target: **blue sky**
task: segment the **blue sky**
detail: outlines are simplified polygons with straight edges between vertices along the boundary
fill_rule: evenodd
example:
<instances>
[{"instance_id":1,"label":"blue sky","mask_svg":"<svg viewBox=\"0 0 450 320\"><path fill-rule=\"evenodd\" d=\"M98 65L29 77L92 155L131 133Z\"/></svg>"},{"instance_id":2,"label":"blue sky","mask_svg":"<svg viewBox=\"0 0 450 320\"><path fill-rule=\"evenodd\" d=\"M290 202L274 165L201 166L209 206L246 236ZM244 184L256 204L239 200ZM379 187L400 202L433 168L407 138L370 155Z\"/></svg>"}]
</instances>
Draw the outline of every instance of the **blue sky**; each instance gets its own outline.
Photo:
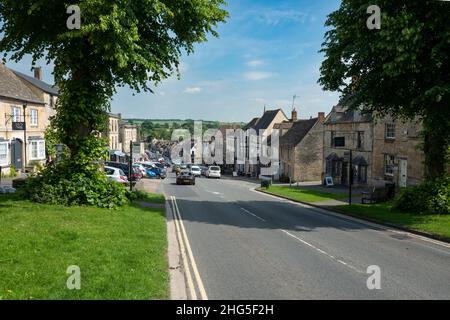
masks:
<instances>
[{"instance_id":1,"label":"blue sky","mask_svg":"<svg viewBox=\"0 0 450 320\"><path fill-rule=\"evenodd\" d=\"M246 122L262 113L265 105L267 109L282 108L290 115L293 94L298 96L295 104L301 118L308 118L321 111L328 112L338 99L338 94L322 91L317 82L320 64L323 58L319 52L325 31L324 24L327 15L338 8L340 2L336 0L296 0L282 1L228 0L227 10L231 13L227 23L219 26L218 30L220 37L198 45L194 54L190 56L183 56L181 67L181 81L174 77L166 80L155 89L155 94L145 93L133 95L133 91L122 87L112 100L112 113L122 113L123 117L196 119ZM25 59L18 64L8 63L8 67L30 74L30 59ZM44 80L53 83L50 66L44 66Z\"/></svg>"}]
</instances>

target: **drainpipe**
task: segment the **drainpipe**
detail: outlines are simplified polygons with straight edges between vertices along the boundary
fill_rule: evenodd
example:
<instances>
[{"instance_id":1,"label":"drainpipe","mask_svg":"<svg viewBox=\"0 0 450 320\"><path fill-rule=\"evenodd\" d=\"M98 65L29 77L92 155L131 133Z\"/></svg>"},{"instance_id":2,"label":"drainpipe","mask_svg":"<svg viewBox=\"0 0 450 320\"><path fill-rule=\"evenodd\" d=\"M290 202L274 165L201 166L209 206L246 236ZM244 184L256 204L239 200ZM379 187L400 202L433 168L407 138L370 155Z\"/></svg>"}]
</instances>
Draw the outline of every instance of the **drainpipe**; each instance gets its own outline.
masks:
<instances>
[{"instance_id":1,"label":"drainpipe","mask_svg":"<svg viewBox=\"0 0 450 320\"><path fill-rule=\"evenodd\" d=\"M27 162L27 147L26 126L27 128L26 120L26 116L27 102L24 102L23 106L24 116L24 153L23 171L25 174Z\"/></svg>"}]
</instances>

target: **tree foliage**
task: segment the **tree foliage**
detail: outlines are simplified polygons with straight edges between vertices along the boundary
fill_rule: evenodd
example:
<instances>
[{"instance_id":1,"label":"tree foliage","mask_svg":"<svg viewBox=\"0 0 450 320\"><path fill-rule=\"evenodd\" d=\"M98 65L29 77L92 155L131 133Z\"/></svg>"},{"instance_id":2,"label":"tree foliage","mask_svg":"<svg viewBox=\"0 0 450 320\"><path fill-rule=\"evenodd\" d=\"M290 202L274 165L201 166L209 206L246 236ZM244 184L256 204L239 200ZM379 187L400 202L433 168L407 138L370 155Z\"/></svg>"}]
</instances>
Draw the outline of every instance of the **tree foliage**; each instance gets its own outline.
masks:
<instances>
[{"instance_id":1,"label":"tree foliage","mask_svg":"<svg viewBox=\"0 0 450 320\"><path fill-rule=\"evenodd\" d=\"M218 24L226 19L228 13L222 9L224 0L78 0L77 4L81 11L81 29L69 30L66 24L68 19L67 8L75 2L67 0L0 0L0 51L4 52L4 62L8 57L17 62L27 55L31 55L34 63L39 59L45 58L48 64L53 63L55 81L60 90L60 95L56 108L57 116L51 121L59 140L69 148L70 174L63 170L69 166L64 163L54 170L58 177L67 177L64 181L74 182L78 175L96 177L89 168L94 161L102 157L105 146L105 142L97 138L99 133L105 131L107 123L107 113L111 107L109 103L117 87L128 86L137 92L151 92L151 87L177 72L182 52L193 53L195 43L206 41L209 34L217 36L215 29Z\"/></svg>"},{"instance_id":2,"label":"tree foliage","mask_svg":"<svg viewBox=\"0 0 450 320\"><path fill-rule=\"evenodd\" d=\"M325 59L322 64L320 82L326 90L340 91L343 102L354 108L364 105L365 109L381 116L391 114L398 118L411 119L418 117L424 122L424 148L429 178L441 175L445 170L445 161L450 141L450 27L449 20L450 4L442 1L426 0L379 0L376 4L382 9L381 30L369 30L365 24L369 16L366 10L373 3L363 0L343 0L339 9L328 16L326 26L330 28L325 37L321 52L325 53ZM356 77L357 81L351 82L352 77Z\"/></svg>"}]
</instances>

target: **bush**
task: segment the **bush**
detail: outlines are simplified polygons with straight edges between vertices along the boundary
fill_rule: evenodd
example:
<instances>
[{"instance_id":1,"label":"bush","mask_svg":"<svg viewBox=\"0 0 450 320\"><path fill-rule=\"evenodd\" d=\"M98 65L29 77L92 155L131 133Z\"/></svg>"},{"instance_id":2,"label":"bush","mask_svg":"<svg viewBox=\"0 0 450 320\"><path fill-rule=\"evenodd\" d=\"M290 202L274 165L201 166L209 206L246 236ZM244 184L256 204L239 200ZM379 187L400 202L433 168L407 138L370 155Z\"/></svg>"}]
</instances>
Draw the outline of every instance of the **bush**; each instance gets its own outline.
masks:
<instances>
[{"instance_id":1,"label":"bush","mask_svg":"<svg viewBox=\"0 0 450 320\"><path fill-rule=\"evenodd\" d=\"M109 181L103 172L99 171L97 166L91 166L77 172L65 164L59 164L48 167L37 174L30 177L27 182L25 192L26 196L31 200L40 203L70 206L75 205L84 205L95 206L105 208L113 208L121 206L129 202L126 189L118 183Z\"/></svg>"},{"instance_id":2,"label":"bush","mask_svg":"<svg viewBox=\"0 0 450 320\"><path fill-rule=\"evenodd\" d=\"M268 189L270 187L271 183L271 181L269 180L261 180L261 187Z\"/></svg>"},{"instance_id":3,"label":"bush","mask_svg":"<svg viewBox=\"0 0 450 320\"><path fill-rule=\"evenodd\" d=\"M412 212L422 214L450 214L450 174L433 181L424 182L417 186L402 190L400 196L395 200L394 209L407 212Z\"/></svg>"},{"instance_id":4,"label":"bush","mask_svg":"<svg viewBox=\"0 0 450 320\"><path fill-rule=\"evenodd\" d=\"M13 178L18 176L18 173L15 167L14 166L10 166L10 168L9 173L6 174L2 172L2 177L7 178Z\"/></svg>"}]
</instances>

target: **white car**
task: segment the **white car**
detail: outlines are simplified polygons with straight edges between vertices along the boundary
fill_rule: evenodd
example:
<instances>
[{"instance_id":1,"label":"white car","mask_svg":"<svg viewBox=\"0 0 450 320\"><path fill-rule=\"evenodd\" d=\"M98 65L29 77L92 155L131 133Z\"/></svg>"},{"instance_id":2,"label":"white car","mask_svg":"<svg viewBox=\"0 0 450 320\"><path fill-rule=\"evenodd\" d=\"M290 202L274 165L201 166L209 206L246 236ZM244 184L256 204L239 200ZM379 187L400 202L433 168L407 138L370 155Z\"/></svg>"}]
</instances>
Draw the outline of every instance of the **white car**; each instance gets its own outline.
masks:
<instances>
[{"instance_id":1,"label":"white car","mask_svg":"<svg viewBox=\"0 0 450 320\"><path fill-rule=\"evenodd\" d=\"M221 177L221 170L219 166L210 166L206 172L206 177L211 178L216 178L220 179Z\"/></svg>"},{"instance_id":2,"label":"white car","mask_svg":"<svg viewBox=\"0 0 450 320\"><path fill-rule=\"evenodd\" d=\"M191 173L196 177L201 177L201 171L200 167L196 166L192 166L191 169Z\"/></svg>"},{"instance_id":3,"label":"white car","mask_svg":"<svg viewBox=\"0 0 450 320\"><path fill-rule=\"evenodd\" d=\"M107 178L112 181L116 181L116 182L125 184L128 183L128 179L122 169L118 168L111 167L105 166L104 168Z\"/></svg>"}]
</instances>

